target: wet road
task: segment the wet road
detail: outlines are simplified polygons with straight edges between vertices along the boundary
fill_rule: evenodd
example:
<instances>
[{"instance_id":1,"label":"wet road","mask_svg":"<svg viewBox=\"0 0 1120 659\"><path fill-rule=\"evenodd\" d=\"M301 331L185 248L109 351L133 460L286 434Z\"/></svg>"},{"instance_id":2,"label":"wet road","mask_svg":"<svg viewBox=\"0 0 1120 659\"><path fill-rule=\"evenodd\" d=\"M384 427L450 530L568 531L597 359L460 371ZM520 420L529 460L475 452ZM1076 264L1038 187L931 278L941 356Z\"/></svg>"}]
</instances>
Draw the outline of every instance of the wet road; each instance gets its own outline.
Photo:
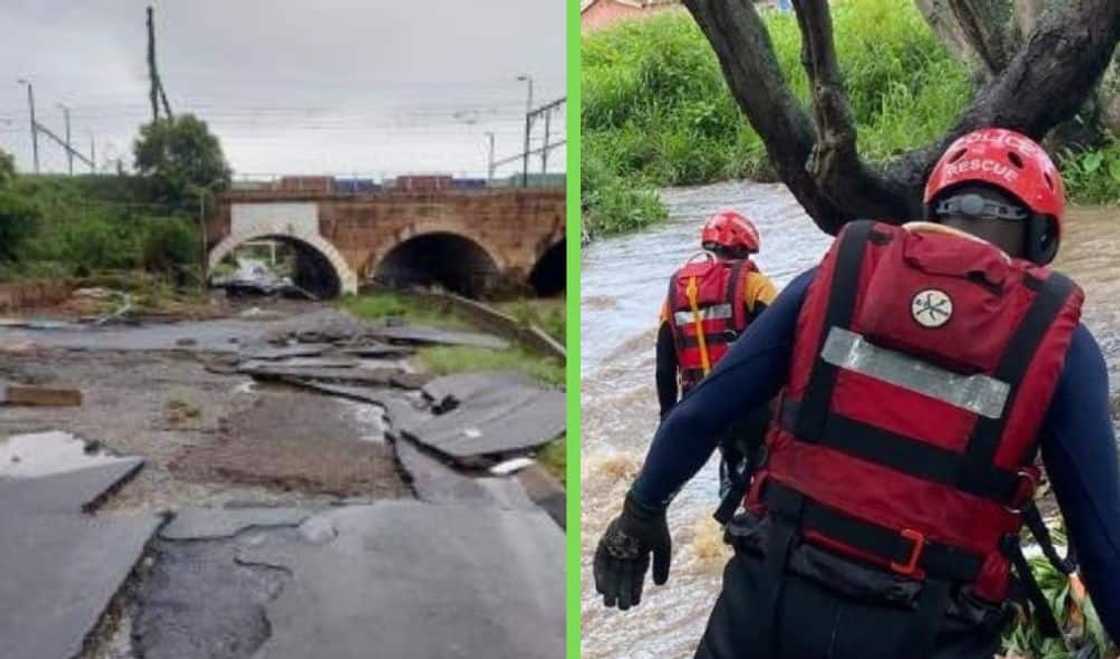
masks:
<instances>
[{"instance_id":1,"label":"wet road","mask_svg":"<svg viewBox=\"0 0 1120 659\"><path fill-rule=\"evenodd\" d=\"M700 226L707 215L729 205L744 211L757 222L764 239L759 265L780 287L818 261L832 240L815 227L782 184L724 183L662 191L671 216L668 222L648 232L595 242L584 249L582 267L582 395L583 479L582 560L583 656L591 659L614 658L691 657L717 593L726 553L711 513L717 503L715 460L681 491L669 513L675 544L670 583L647 591L639 608L624 613L604 608L594 593L590 562L595 542L619 507L656 427L657 407L654 378L656 322L669 274L697 250ZM1120 245L1120 227L1115 227L1117 208L1080 208L1072 211L1058 269L1070 274L1086 290L1085 320L1105 351L1115 392L1120 359L1120 306L1115 304L1120 288L1115 256Z\"/></svg>"}]
</instances>

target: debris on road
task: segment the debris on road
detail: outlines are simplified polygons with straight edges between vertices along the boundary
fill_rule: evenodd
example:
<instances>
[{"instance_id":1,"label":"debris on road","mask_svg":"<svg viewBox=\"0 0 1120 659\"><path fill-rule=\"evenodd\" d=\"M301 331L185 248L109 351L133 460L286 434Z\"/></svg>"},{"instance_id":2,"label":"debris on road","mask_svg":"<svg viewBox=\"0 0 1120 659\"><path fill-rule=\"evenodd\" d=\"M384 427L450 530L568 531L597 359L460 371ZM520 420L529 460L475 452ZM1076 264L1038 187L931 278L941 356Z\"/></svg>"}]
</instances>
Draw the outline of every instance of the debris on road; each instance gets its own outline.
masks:
<instances>
[{"instance_id":1,"label":"debris on road","mask_svg":"<svg viewBox=\"0 0 1120 659\"><path fill-rule=\"evenodd\" d=\"M8 384L0 383L0 405L25 406L73 407L82 405L82 394L80 390L69 388L48 387L18 384Z\"/></svg>"}]
</instances>

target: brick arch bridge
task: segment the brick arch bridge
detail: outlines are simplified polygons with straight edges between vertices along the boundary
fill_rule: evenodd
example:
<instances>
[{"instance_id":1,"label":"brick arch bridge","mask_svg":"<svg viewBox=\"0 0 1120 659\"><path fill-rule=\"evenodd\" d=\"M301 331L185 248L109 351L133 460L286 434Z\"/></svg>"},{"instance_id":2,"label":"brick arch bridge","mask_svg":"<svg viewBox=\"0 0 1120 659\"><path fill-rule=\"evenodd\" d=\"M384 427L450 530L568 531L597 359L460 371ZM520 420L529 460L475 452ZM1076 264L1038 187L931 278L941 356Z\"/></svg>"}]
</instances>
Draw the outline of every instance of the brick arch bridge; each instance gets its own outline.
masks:
<instances>
[{"instance_id":1,"label":"brick arch bridge","mask_svg":"<svg viewBox=\"0 0 1120 659\"><path fill-rule=\"evenodd\" d=\"M562 270L556 271L557 253L563 251L566 200L562 189L517 189L447 190L424 192L386 191L351 194L268 191L235 191L222 194L206 226L211 269L241 244L266 237L295 245L300 269L316 279L319 291L329 293L354 293L362 283L378 281L387 284L434 283L473 296L501 289L534 287L538 290L563 291ZM542 271L553 279L550 286L541 287Z\"/></svg>"}]
</instances>

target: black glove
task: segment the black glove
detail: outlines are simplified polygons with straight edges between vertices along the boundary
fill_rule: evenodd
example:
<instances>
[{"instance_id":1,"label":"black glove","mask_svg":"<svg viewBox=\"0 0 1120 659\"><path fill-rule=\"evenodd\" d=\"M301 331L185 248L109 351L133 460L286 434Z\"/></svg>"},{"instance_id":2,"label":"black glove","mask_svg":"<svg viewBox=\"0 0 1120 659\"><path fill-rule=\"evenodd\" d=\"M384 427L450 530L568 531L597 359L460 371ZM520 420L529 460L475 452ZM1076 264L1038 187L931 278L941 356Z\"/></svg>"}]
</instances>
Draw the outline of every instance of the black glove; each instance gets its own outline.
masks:
<instances>
[{"instance_id":1,"label":"black glove","mask_svg":"<svg viewBox=\"0 0 1120 659\"><path fill-rule=\"evenodd\" d=\"M650 561L650 552L653 553L653 582L660 586L668 580L671 556L671 539L667 524L665 508L646 506L627 494L622 514L611 522L598 544L594 558L594 574L597 591L604 596L604 606L611 607L617 605L620 610L625 610L640 603L644 580Z\"/></svg>"}]
</instances>

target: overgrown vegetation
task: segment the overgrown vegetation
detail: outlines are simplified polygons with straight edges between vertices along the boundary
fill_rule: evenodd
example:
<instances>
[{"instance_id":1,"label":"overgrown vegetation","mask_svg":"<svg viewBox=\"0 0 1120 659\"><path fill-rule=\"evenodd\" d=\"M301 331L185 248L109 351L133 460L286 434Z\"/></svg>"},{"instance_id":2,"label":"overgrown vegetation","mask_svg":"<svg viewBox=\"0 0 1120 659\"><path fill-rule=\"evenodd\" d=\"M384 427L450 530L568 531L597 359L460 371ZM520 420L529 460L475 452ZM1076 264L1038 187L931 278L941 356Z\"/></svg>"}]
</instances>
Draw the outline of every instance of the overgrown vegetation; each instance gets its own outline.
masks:
<instances>
[{"instance_id":1,"label":"overgrown vegetation","mask_svg":"<svg viewBox=\"0 0 1120 659\"><path fill-rule=\"evenodd\" d=\"M178 283L185 283L197 269L200 248L196 220L167 206L130 200L131 196L99 195L91 193L103 180L116 180L109 177L17 177L0 187L0 279L55 277L83 277L106 270L142 270L163 275Z\"/></svg>"},{"instance_id":2,"label":"overgrown vegetation","mask_svg":"<svg viewBox=\"0 0 1120 659\"><path fill-rule=\"evenodd\" d=\"M728 179L776 180L763 144L731 97L712 49L688 13L670 12L589 35L583 42L582 172L584 224L592 236L636 230L667 216L654 191L659 186L698 184ZM968 71L945 50L912 3L893 0L837 0L831 4L837 52L858 131L860 153L869 161L880 161L936 139L951 127L973 93ZM1074 200L1087 202L1120 201L1120 147L1114 141L1100 151L1058 154ZM781 69L797 97L808 104L808 83L801 61L801 38L794 15L767 11L764 15Z\"/></svg>"}]
</instances>

